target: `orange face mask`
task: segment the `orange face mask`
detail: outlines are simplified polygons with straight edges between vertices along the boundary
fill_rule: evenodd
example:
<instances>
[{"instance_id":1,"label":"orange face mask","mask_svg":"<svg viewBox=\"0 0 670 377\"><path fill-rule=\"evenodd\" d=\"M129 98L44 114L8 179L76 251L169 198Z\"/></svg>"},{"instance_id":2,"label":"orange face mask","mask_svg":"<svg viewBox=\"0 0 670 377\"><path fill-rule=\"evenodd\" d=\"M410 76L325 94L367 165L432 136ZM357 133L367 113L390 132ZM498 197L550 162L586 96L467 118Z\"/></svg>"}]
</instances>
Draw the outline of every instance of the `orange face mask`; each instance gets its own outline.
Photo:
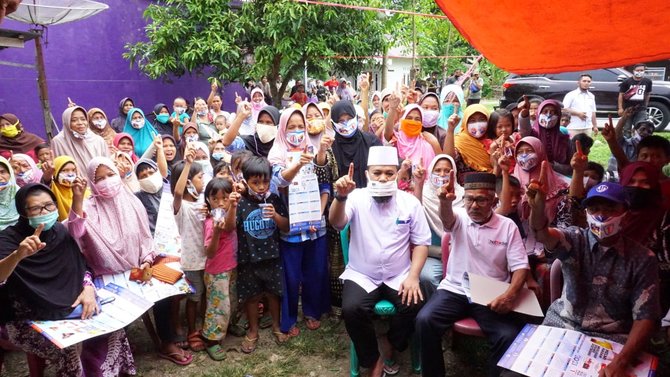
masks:
<instances>
[{"instance_id":1,"label":"orange face mask","mask_svg":"<svg viewBox=\"0 0 670 377\"><path fill-rule=\"evenodd\" d=\"M406 119L402 119L400 122L400 129L409 137L415 137L419 136L422 130L422 123L421 121Z\"/></svg>"}]
</instances>

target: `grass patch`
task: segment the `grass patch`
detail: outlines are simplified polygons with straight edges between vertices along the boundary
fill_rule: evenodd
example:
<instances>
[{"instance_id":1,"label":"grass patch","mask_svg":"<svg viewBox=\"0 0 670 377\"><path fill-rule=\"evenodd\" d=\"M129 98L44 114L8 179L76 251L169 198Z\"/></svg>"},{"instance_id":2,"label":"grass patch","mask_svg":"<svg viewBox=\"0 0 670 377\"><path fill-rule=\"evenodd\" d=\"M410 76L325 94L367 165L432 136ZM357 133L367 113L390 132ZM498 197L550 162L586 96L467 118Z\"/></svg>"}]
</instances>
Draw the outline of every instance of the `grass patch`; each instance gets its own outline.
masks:
<instances>
[{"instance_id":1,"label":"grass patch","mask_svg":"<svg viewBox=\"0 0 670 377\"><path fill-rule=\"evenodd\" d=\"M264 350L259 349L251 355L242 355L231 360L227 360L222 362L212 371L206 373L198 372L192 376L223 377L237 376L241 377L247 375L269 377L299 376L309 374L304 369L300 361L300 355L294 351L283 349L281 353L276 353L269 349Z\"/></svg>"}]
</instances>

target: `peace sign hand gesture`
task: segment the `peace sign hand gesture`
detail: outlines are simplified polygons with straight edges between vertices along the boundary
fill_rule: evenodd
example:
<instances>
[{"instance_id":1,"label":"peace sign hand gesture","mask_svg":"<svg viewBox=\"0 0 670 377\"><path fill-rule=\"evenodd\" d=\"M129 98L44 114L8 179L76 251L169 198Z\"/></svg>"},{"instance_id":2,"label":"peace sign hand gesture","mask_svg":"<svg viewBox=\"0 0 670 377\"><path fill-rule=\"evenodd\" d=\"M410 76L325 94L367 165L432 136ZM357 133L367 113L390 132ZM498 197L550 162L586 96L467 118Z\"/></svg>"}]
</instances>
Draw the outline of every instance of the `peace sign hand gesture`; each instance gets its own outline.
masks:
<instances>
[{"instance_id":1,"label":"peace sign hand gesture","mask_svg":"<svg viewBox=\"0 0 670 377\"><path fill-rule=\"evenodd\" d=\"M451 204L456 198L455 190L454 186L455 178L454 172L453 170L448 173L450 178L448 183L440 187L438 193L438 197L440 201L445 201Z\"/></svg>"},{"instance_id":2,"label":"peace sign hand gesture","mask_svg":"<svg viewBox=\"0 0 670 377\"><path fill-rule=\"evenodd\" d=\"M547 161L543 161L541 165L540 176L539 180L535 179L531 180L527 187L526 195L528 199L528 202L532 209L537 209L539 205L543 205L545 200L548 189L548 171L549 167Z\"/></svg>"}]
</instances>

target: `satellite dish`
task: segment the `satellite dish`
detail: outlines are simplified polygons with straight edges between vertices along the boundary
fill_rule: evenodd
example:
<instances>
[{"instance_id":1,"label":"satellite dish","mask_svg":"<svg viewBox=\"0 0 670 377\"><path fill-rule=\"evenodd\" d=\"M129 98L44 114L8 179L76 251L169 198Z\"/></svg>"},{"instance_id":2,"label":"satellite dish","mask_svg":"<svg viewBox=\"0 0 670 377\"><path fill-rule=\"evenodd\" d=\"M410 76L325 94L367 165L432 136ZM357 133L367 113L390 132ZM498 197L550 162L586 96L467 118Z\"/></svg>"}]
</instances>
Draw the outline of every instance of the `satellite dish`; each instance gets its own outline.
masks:
<instances>
[{"instance_id":1,"label":"satellite dish","mask_svg":"<svg viewBox=\"0 0 670 377\"><path fill-rule=\"evenodd\" d=\"M28 24L45 26L54 25L75 21L87 18L109 8L108 5L99 2L88 0L24 0L19 6L15 12L7 16L7 18Z\"/></svg>"}]
</instances>

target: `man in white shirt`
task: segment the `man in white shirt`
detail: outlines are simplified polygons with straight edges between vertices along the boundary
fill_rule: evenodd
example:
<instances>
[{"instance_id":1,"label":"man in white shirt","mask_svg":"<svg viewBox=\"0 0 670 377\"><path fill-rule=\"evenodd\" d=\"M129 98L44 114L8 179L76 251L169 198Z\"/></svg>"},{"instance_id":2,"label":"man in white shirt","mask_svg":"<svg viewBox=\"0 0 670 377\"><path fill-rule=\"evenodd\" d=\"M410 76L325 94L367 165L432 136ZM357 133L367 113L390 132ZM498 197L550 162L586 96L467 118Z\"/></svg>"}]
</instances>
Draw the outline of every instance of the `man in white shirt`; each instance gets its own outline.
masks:
<instances>
[{"instance_id":1,"label":"man in white shirt","mask_svg":"<svg viewBox=\"0 0 670 377\"><path fill-rule=\"evenodd\" d=\"M596 107L595 96L589 90L593 78L587 73L582 73L578 82L578 88L566 94L563 101L564 111L569 113L571 117L570 123L567 128L571 138L580 133L584 133L590 136L598 132L596 116Z\"/></svg>"},{"instance_id":2,"label":"man in white shirt","mask_svg":"<svg viewBox=\"0 0 670 377\"><path fill-rule=\"evenodd\" d=\"M529 265L521 236L513 220L497 214L493 210L497 202L495 195L496 176L489 173L469 173L464 178L464 208L452 209L452 202L456 197L453 184L455 178L452 171L450 183L440 188L440 215L444 228L452 234L452 243L445 276L436 292L420 311L416 320L416 328L421 341L422 377L445 377L445 370L441 345L441 339L444 333L454 322L471 316L486 335L491 346L489 376L498 376L502 370L495 365L513 341L524 324L511 311L528 274ZM509 288L486 306L471 303L466 294L467 282L464 277L466 273L475 274L510 283Z\"/></svg>"},{"instance_id":3,"label":"man in white shirt","mask_svg":"<svg viewBox=\"0 0 670 377\"><path fill-rule=\"evenodd\" d=\"M355 189L353 178L353 162L349 168L349 174L342 177L335 184L335 198L330 209L329 220L335 229L343 229L349 222L351 231L349 250L349 260L344 272L340 277L344 282L342 297L342 312L347 331L354 344L360 365L371 369L370 376L381 377L385 363L380 356L372 319L375 304L382 299L390 301L396 308L396 314L391 317L388 339L394 350L401 351L407 348L409 337L414 329L414 319L422 304L423 298L419 283L419 276L425 262L431 240L430 229L420 202L413 195L397 190L398 157L396 148L384 146L374 146L369 149L367 177L368 183L366 188Z\"/></svg>"}]
</instances>

